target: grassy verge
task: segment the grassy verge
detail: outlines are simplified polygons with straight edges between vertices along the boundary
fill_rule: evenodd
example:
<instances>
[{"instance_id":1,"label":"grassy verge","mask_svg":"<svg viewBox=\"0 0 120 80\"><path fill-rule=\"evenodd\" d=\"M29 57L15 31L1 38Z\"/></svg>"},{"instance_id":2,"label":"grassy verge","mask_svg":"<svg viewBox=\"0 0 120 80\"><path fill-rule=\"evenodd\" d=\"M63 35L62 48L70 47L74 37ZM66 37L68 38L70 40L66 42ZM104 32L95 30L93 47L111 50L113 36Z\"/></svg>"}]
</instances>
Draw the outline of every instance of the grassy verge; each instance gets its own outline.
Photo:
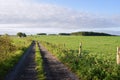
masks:
<instances>
[{"instance_id":1,"label":"grassy verge","mask_svg":"<svg viewBox=\"0 0 120 80\"><path fill-rule=\"evenodd\" d=\"M42 41L41 42L42 44L62 62L70 68L71 70L72 71L78 75L81 80L120 80L120 66L116 64L116 47L119 46L120 42L120 37L118 36L113 36L109 37L103 36L97 36L93 37L85 36L41 36L39 39L39 37L35 39ZM78 53L79 43L81 42L83 43L82 50L82 57L78 57L77 55Z\"/></svg>"},{"instance_id":2,"label":"grassy verge","mask_svg":"<svg viewBox=\"0 0 120 80\"><path fill-rule=\"evenodd\" d=\"M37 76L37 80L45 80L45 77L43 68L43 64L42 57L41 57L39 48L37 44L36 45L36 51L35 58L36 64Z\"/></svg>"},{"instance_id":3,"label":"grassy verge","mask_svg":"<svg viewBox=\"0 0 120 80\"><path fill-rule=\"evenodd\" d=\"M13 37L15 38L11 37L10 38L11 41L9 41L9 37L8 37L4 39L5 42L7 38L9 44L10 42L11 45L9 45L8 45L3 42L0 43L1 47L0 48L1 52L0 50L0 80L4 80L4 79L7 74L14 66L19 60L23 54L27 49L30 45L31 41L26 40L26 38L21 38ZM3 41L3 38L0 37L0 40ZM11 50L13 51L10 51L6 50L9 49L10 46L10 49ZM13 46L15 47L12 47L11 46L12 45Z\"/></svg>"}]
</instances>

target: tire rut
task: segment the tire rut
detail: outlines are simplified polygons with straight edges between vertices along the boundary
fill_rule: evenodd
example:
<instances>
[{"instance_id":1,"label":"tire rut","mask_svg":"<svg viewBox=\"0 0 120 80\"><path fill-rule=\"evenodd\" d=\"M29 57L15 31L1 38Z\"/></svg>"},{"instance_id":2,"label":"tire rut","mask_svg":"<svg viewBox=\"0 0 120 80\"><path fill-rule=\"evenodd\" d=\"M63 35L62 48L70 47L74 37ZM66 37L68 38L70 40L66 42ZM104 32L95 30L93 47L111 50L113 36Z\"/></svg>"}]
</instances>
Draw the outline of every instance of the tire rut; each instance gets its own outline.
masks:
<instances>
[{"instance_id":1,"label":"tire rut","mask_svg":"<svg viewBox=\"0 0 120 80\"><path fill-rule=\"evenodd\" d=\"M43 58L44 70L46 74L46 79L49 80L79 80L75 74L74 74L70 71L69 71L67 67L59 61L49 52L41 45L40 44L39 42L39 46L42 57Z\"/></svg>"},{"instance_id":2,"label":"tire rut","mask_svg":"<svg viewBox=\"0 0 120 80\"><path fill-rule=\"evenodd\" d=\"M22 57L18 63L9 74L8 72L8 75L7 75L5 80L36 80L37 78L36 79L37 71L35 69L36 66L35 61L35 41L33 41L31 45L27 51Z\"/></svg>"},{"instance_id":3,"label":"tire rut","mask_svg":"<svg viewBox=\"0 0 120 80\"><path fill-rule=\"evenodd\" d=\"M27 58L24 69L23 69L22 73L18 74L20 75L14 80L36 80L36 77L37 73L35 69L36 66L35 61L35 46L34 46L30 53L27 57Z\"/></svg>"}]
</instances>

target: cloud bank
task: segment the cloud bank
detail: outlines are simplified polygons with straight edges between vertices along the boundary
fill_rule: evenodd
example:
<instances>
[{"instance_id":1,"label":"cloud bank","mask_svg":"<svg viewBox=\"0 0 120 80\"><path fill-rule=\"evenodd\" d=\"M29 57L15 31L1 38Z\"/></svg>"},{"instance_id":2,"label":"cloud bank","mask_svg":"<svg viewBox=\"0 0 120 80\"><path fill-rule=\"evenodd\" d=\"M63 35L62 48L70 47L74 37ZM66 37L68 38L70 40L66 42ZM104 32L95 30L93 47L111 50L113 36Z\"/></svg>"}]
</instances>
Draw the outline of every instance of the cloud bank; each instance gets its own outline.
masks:
<instances>
[{"instance_id":1,"label":"cloud bank","mask_svg":"<svg viewBox=\"0 0 120 80\"><path fill-rule=\"evenodd\" d=\"M103 29L107 30L115 28L115 29L120 27L120 16L102 17L98 15L94 14L87 13L85 12L75 11L71 9L51 4L39 3L35 3L34 1L30 0L0 0L0 32L2 33L9 32L9 33L13 32L13 33L18 31L22 31L31 30L26 32L31 33L29 32L33 31L33 33L42 31L49 32L57 32L57 30L61 32L69 31L82 30L86 31L89 30L105 30Z\"/></svg>"}]
</instances>

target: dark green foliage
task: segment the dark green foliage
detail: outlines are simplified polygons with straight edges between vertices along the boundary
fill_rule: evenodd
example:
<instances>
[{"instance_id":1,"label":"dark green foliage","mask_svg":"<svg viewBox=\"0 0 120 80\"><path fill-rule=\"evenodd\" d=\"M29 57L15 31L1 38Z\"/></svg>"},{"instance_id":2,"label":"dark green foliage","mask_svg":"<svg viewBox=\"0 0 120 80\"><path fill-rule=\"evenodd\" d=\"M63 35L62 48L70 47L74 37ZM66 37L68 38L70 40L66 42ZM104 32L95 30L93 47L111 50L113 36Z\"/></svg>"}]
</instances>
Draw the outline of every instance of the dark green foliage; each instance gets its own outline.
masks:
<instances>
[{"instance_id":1,"label":"dark green foliage","mask_svg":"<svg viewBox=\"0 0 120 80\"><path fill-rule=\"evenodd\" d=\"M17 35L18 37L22 37L22 32L18 32Z\"/></svg>"},{"instance_id":2,"label":"dark green foliage","mask_svg":"<svg viewBox=\"0 0 120 80\"><path fill-rule=\"evenodd\" d=\"M26 37L27 36L24 32L23 35L23 37Z\"/></svg>"},{"instance_id":3,"label":"dark green foliage","mask_svg":"<svg viewBox=\"0 0 120 80\"><path fill-rule=\"evenodd\" d=\"M72 34L69 33L59 33L59 35L66 35L67 36Z\"/></svg>"},{"instance_id":4,"label":"dark green foliage","mask_svg":"<svg viewBox=\"0 0 120 80\"><path fill-rule=\"evenodd\" d=\"M37 35L48 35L45 33L37 33Z\"/></svg>"},{"instance_id":5,"label":"dark green foliage","mask_svg":"<svg viewBox=\"0 0 120 80\"><path fill-rule=\"evenodd\" d=\"M71 35L84 36L113 36L110 34L104 33L92 32L73 32L75 33L71 33Z\"/></svg>"},{"instance_id":6,"label":"dark green foliage","mask_svg":"<svg viewBox=\"0 0 120 80\"><path fill-rule=\"evenodd\" d=\"M25 33L19 32L17 34L18 37L26 37L27 35Z\"/></svg>"}]
</instances>

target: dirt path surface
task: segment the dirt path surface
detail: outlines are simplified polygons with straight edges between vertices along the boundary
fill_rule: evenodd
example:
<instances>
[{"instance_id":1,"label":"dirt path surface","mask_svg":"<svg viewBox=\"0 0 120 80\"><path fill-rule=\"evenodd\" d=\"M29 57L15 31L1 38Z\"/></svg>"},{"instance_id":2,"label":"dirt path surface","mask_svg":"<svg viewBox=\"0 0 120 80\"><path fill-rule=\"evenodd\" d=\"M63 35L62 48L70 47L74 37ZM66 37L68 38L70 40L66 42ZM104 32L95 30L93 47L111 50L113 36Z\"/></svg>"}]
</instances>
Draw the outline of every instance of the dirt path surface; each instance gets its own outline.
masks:
<instances>
[{"instance_id":1,"label":"dirt path surface","mask_svg":"<svg viewBox=\"0 0 120 80\"><path fill-rule=\"evenodd\" d=\"M36 76L37 74L35 68L36 64L35 66L35 58L34 60L35 56L35 42L33 42L29 49L27 51L23 56L16 66L15 66L11 72L7 75L5 80L36 80Z\"/></svg>"},{"instance_id":2,"label":"dirt path surface","mask_svg":"<svg viewBox=\"0 0 120 80\"><path fill-rule=\"evenodd\" d=\"M35 43L34 41L27 51L22 57L20 61L18 63L8 75L7 75L5 80L37 80L37 71L35 69L36 64L35 63ZM76 74L71 73L68 69L67 67L66 67L59 61L50 53L42 46L39 44L40 51L43 59L44 69L44 70L46 74L46 80L80 80L74 75Z\"/></svg>"},{"instance_id":3,"label":"dirt path surface","mask_svg":"<svg viewBox=\"0 0 120 80\"><path fill-rule=\"evenodd\" d=\"M42 56L44 65L44 69L46 73L46 79L49 80L80 80L74 75L76 74L74 74L68 70L69 69L65 66L59 61L50 53L41 45L39 44L40 51Z\"/></svg>"}]
</instances>

